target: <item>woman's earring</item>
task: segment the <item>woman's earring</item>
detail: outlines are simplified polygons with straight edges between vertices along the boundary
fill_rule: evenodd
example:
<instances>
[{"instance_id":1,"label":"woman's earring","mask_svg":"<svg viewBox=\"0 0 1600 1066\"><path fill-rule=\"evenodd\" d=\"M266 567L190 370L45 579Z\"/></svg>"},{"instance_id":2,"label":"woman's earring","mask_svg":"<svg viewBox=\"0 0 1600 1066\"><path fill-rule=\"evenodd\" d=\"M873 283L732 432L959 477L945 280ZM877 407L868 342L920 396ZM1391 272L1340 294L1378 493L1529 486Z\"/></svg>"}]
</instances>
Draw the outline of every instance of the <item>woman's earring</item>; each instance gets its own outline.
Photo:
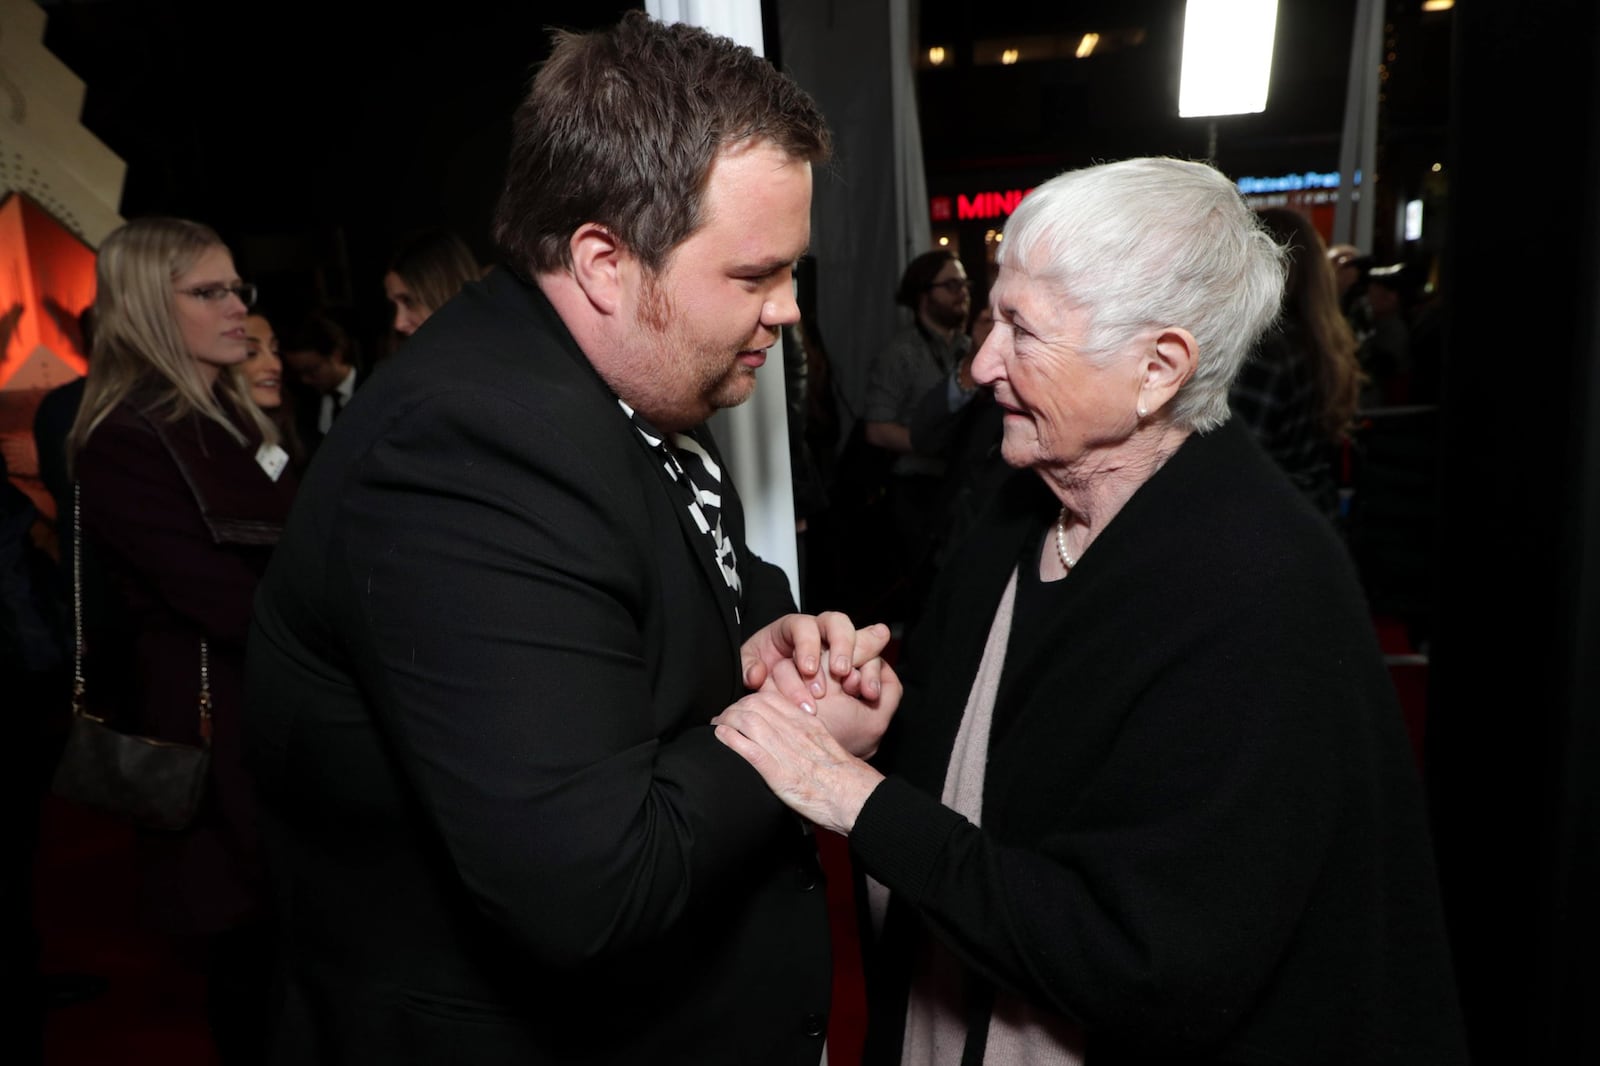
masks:
<instances>
[{"instance_id":1,"label":"woman's earring","mask_svg":"<svg viewBox=\"0 0 1600 1066\"><path fill-rule=\"evenodd\" d=\"M1147 413L1146 407L1142 404L1140 404L1137 409L1137 413L1138 417L1142 418L1146 417Z\"/></svg>"}]
</instances>

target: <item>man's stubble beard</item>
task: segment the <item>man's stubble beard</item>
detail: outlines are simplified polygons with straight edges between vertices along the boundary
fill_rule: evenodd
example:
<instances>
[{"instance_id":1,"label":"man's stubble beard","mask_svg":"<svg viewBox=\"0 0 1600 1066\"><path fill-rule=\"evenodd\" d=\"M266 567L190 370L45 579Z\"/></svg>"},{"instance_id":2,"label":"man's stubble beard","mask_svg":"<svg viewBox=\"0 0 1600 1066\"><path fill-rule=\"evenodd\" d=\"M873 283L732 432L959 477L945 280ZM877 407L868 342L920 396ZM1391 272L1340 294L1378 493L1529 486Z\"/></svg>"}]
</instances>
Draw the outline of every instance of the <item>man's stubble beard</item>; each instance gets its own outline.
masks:
<instances>
[{"instance_id":1,"label":"man's stubble beard","mask_svg":"<svg viewBox=\"0 0 1600 1066\"><path fill-rule=\"evenodd\" d=\"M653 342L662 372L671 380L664 391L672 397L686 398L688 403L667 403L668 413L659 417L664 424L668 419L686 428L704 421L715 410L738 406L754 395L755 371L737 362L736 352L708 351L674 326L680 321L670 298L653 275L647 282L636 315L636 320ZM712 411L703 411L702 405L708 405Z\"/></svg>"},{"instance_id":2,"label":"man's stubble beard","mask_svg":"<svg viewBox=\"0 0 1600 1066\"><path fill-rule=\"evenodd\" d=\"M958 306L938 305L930 309L930 317L944 329L953 330L959 330L965 327L970 313L970 303L965 310Z\"/></svg>"}]
</instances>

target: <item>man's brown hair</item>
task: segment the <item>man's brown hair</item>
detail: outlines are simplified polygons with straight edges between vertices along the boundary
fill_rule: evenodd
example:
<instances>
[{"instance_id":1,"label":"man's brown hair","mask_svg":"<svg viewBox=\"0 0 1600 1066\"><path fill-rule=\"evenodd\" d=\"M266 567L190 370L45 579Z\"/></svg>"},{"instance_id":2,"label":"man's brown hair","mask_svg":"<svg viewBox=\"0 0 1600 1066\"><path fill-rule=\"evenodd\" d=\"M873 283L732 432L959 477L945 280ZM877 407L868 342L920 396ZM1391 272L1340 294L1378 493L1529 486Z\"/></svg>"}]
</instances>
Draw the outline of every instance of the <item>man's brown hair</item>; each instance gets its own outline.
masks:
<instances>
[{"instance_id":1,"label":"man's brown hair","mask_svg":"<svg viewBox=\"0 0 1600 1066\"><path fill-rule=\"evenodd\" d=\"M956 253L946 247L922 253L911 260L904 271L896 293L896 302L914 312L918 311L922 296L929 290L937 276L949 262L960 262Z\"/></svg>"},{"instance_id":2,"label":"man's brown hair","mask_svg":"<svg viewBox=\"0 0 1600 1066\"><path fill-rule=\"evenodd\" d=\"M703 196L712 166L720 151L747 141L770 142L795 159L824 163L832 149L826 125L812 100L799 86L746 47L689 25L661 23L635 10L607 30L583 34L557 32L552 51L515 114L505 184L495 213L494 240L510 265L530 275L570 265L570 236L585 222L602 224L652 272L662 269L671 251L700 226Z\"/></svg>"}]
</instances>

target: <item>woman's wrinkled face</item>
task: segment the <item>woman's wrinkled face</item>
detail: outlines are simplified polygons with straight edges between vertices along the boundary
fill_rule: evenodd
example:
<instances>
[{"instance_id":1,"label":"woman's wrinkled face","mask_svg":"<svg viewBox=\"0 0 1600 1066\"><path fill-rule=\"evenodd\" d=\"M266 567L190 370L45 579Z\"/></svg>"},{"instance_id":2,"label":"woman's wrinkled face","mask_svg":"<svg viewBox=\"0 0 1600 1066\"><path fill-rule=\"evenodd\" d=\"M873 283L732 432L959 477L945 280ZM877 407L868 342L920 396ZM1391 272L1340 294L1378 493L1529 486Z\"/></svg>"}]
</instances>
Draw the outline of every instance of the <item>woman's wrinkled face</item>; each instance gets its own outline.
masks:
<instances>
[{"instance_id":1,"label":"woman's wrinkled face","mask_svg":"<svg viewBox=\"0 0 1600 1066\"><path fill-rule=\"evenodd\" d=\"M244 325L249 354L239 369L254 401L261 408L270 410L282 405L282 367L277 336L265 317L253 314L246 318Z\"/></svg>"},{"instance_id":2,"label":"woman's wrinkled face","mask_svg":"<svg viewBox=\"0 0 1600 1066\"><path fill-rule=\"evenodd\" d=\"M995 400L1005 410L1002 453L1009 465L1059 471L1078 477L1092 472L1096 454L1106 452L1127 440L1138 426L1137 407L1141 388L1140 361L1126 352L1092 357L1081 353L1091 320L1089 311L1066 300L1046 282L1014 267L1002 267L991 295L995 323L973 361L972 373L976 383L993 389Z\"/></svg>"}]
</instances>

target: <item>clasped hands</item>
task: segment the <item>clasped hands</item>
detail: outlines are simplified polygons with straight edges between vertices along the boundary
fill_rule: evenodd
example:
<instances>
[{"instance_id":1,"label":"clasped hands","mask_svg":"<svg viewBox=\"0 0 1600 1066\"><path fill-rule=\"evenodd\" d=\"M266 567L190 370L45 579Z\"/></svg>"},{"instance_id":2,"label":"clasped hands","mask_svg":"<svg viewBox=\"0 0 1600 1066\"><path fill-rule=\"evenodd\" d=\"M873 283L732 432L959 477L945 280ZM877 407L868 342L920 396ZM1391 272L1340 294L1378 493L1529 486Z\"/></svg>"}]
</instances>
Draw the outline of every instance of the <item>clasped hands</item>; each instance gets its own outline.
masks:
<instances>
[{"instance_id":1,"label":"clasped hands","mask_svg":"<svg viewBox=\"0 0 1600 1066\"><path fill-rule=\"evenodd\" d=\"M792 614L776 620L747 641L741 651L745 683L754 691L713 719L717 738L749 761L780 800L813 823L836 832L848 833L868 795L883 777L862 760L872 755L898 706L903 690L895 671L880 657L889 640L888 628L880 624L857 630L848 617L834 611L815 616Z\"/></svg>"}]
</instances>

